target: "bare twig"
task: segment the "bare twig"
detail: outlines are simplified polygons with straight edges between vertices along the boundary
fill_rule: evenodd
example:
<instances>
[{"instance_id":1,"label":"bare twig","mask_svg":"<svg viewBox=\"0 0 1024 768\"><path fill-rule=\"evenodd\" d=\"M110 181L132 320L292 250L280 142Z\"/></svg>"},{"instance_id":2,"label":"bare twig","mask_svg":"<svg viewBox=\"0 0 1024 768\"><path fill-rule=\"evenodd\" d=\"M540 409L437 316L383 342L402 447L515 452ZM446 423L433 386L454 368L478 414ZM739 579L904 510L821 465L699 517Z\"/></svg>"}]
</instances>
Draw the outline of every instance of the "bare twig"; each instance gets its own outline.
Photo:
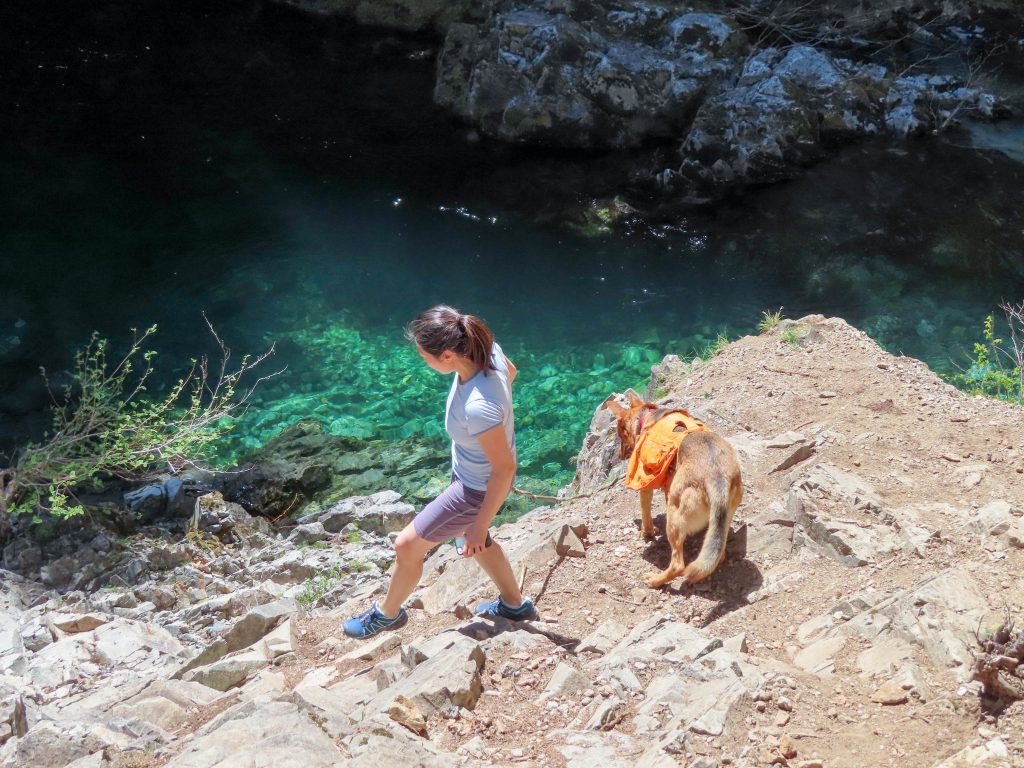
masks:
<instances>
[{"instance_id":1,"label":"bare twig","mask_svg":"<svg viewBox=\"0 0 1024 768\"><path fill-rule=\"evenodd\" d=\"M989 70L988 63L993 56L1002 51L1004 46L998 44L987 51L980 57L967 60L967 72L961 87L969 90L973 89L981 74ZM944 130L955 122L958 116L968 103L970 97L969 93L959 100L935 131L940 132Z\"/></svg>"},{"instance_id":2,"label":"bare twig","mask_svg":"<svg viewBox=\"0 0 1024 768\"><path fill-rule=\"evenodd\" d=\"M1018 378L1018 384L1021 392L1024 393L1024 299L1018 305L1007 302L1000 304L1000 308L1004 311L1009 326L1011 343L1013 349L1012 354Z\"/></svg>"},{"instance_id":3,"label":"bare twig","mask_svg":"<svg viewBox=\"0 0 1024 768\"><path fill-rule=\"evenodd\" d=\"M606 483L593 491L586 493L565 497L559 497L534 494L514 487L511 493L535 500L548 501L556 503L564 503L575 500L589 497L612 486L621 477L616 472Z\"/></svg>"}]
</instances>

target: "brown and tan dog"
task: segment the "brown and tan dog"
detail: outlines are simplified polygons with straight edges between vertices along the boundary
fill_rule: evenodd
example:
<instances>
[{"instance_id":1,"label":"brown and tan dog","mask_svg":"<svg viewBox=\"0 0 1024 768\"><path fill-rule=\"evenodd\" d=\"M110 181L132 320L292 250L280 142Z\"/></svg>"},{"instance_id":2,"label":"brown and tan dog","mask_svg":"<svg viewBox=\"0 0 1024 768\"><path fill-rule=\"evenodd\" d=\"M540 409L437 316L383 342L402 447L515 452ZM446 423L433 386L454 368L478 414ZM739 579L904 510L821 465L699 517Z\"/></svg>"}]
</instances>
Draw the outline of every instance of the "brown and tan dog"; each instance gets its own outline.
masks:
<instances>
[{"instance_id":1,"label":"brown and tan dog","mask_svg":"<svg viewBox=\"0 0 1024 768\"><path fill-rule=\"evenodd\" d=\"M649 575L646 580L650 587L658 588L681 576L686 584L706 579L724 559L728 533L733 515L742 500L743 492L739 462L733 449L727 441L682 411L661 408L645 402L630 389L628 408L623 408L611 398L605 402L616 417L621 459L630 459L630 468L634 469L637 459L634 454L651 434L649 430L664 419L676 416L675 430L686 432L673 461L663 469L661 476L648 479L648 487L640 487L632 475L627 478L627 486L639 488L643 538L650 539L656 536L651 514L652 493L659 487L664 491L666 502L666 534L672 549L671 564L662 572ZM707 532L697 559L689 565L685 564L684 545L687 537L705 528Z\"/></svg>"}]
</instances>

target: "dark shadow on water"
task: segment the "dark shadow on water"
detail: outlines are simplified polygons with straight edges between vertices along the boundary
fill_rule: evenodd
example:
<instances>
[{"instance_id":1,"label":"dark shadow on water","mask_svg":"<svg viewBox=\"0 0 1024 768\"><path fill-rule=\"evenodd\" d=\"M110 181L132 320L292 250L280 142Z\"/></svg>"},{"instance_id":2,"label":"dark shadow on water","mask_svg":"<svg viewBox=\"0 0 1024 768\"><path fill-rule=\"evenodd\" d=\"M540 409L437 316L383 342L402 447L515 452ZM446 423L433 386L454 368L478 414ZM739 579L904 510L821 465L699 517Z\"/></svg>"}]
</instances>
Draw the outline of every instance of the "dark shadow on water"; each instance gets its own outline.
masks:
<instances>
[{"instance_id":1,"label":"dark shadow on water","mask_svg":"<svg viewBox=\"0 0 1024 768\"><path fill-rule=\"evenodd\" d=\"M666 593L677 596L700 595L717 602L709 612L697 618L694 623L699 627L705 627L733 611L748 605L748 596L759 589L763 583L763 575L754 563L746 559L748 527L744 524L737 529L731 530L728 538L726 558L710 577L699 584L678 586L678 581L663 588ZM654 516L654 523L659 536L645 548L642 557L657 570L664 570L671 557L671 548L664 536L664 514ZM689 563L698 557L704 538L704 531L688 537L685 546L685 561ZM639 518L636 522L639 531Z\"/></svg>"}]
</instances>

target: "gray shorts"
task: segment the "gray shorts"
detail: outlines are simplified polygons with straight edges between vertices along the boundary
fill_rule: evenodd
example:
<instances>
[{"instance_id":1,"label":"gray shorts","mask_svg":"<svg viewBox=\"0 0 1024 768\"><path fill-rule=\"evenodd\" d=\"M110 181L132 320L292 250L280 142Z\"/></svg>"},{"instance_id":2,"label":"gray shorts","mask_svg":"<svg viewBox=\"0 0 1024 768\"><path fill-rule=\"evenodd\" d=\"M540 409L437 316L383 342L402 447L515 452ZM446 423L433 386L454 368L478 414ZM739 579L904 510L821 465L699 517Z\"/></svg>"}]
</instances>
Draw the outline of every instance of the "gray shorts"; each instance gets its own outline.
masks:
<instances>
[{"instance_id":1,"label":"gray shorts","mask_svg":"<svg viewBox=\"0 0 1024 768\"><path fill-rule=\"evenodd\" d=\"M413 524L417 535L426 540L435 543L443 542L460 535L474 523L485 496L485 492L465 487L459 478L453 474L451 485L441 494L427 505L414 517Z\"/></svg>"}]
</instances>

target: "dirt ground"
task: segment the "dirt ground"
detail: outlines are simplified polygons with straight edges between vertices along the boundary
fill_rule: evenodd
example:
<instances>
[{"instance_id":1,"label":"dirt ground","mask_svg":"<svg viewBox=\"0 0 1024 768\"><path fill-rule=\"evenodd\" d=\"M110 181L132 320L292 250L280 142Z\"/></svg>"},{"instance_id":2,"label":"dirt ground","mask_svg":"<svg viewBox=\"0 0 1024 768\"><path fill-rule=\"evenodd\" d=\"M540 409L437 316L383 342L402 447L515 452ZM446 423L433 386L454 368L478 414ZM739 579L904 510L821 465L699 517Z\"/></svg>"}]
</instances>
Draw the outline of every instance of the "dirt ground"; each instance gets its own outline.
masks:
<instances>
[{"instance_id":1,"label":"dirt ground","mask_svg":"<svg viewBox=\"0 0 1024 768\"><path fill-rule=\"evenodd\" d=\"M967 564L985 591L993 624L1008 614L1024 622L1024 550L998 547L962 529L968 515L992 500L1006 501L1020 514L1024 507L1024 409L964 394L947 385L917 360L891 356L843 321L805 318L784 341L782 329L737 341L712 360L670 382L668 396L738 445L751 435L766 439L792 430L817 439L816 456L783 471L772 471L785 452L768 450L743 464L745 498L733 522L729 557L708 581L694 586L648 590L641 577L666 565L670 552L664 539L641 541L637 496L619 485L542 513L545 519L581 519L587 523L586 558L562 558L547 572L526 574L525 591L534 597L542 618L533 625L567 649L609 617L630 628L657 611L667 611L716 637L744 636L751 656L791 663L797 626L868 587L887 593L904 589L947 567ZM897 765L906 768L929 768L966 746L1000 736L1009 749L1008 764L1024 766L1024 702L1018 702L996 716L982 710L975 690L960 685L952 672L917 654L933 692L930 698L890 707L870 701L880 682L858 673L854 659L869 643L854 637L837 657L832 675L788 674L773 678L774 694L768 702L742 701L723 737L695 737L695 750L720 763L780 764L850 768ZM816 462L828 462L871 483L887 511L911 510L932 536L919 554L898 553L855 569L805 550L781 555L749 555L742 551L746 522L785 496L796 475ZM564 766L565 759L545 734L566 725L588 703L611 693L599 688L553 702L537 702L558 660L581 666L590 656L526 651L486 663L483 693L471 719L429 721L430 739L452 752L478 735L483 757L495 762ZM319 643L340 631L336 619L313 617L304 621L303 652L290 679L324 662ZM415 609L401 635L404 642L457 623L454 613L431 616ZM621 708L611 727L626 733L639 698ZM784 737L797 751L788 761L779 756L778 745ZM636 673L645 683L663 670L654 663ZM663 527L660 498L655 504L656 526Z\"/></svg>"}]
</instances>

